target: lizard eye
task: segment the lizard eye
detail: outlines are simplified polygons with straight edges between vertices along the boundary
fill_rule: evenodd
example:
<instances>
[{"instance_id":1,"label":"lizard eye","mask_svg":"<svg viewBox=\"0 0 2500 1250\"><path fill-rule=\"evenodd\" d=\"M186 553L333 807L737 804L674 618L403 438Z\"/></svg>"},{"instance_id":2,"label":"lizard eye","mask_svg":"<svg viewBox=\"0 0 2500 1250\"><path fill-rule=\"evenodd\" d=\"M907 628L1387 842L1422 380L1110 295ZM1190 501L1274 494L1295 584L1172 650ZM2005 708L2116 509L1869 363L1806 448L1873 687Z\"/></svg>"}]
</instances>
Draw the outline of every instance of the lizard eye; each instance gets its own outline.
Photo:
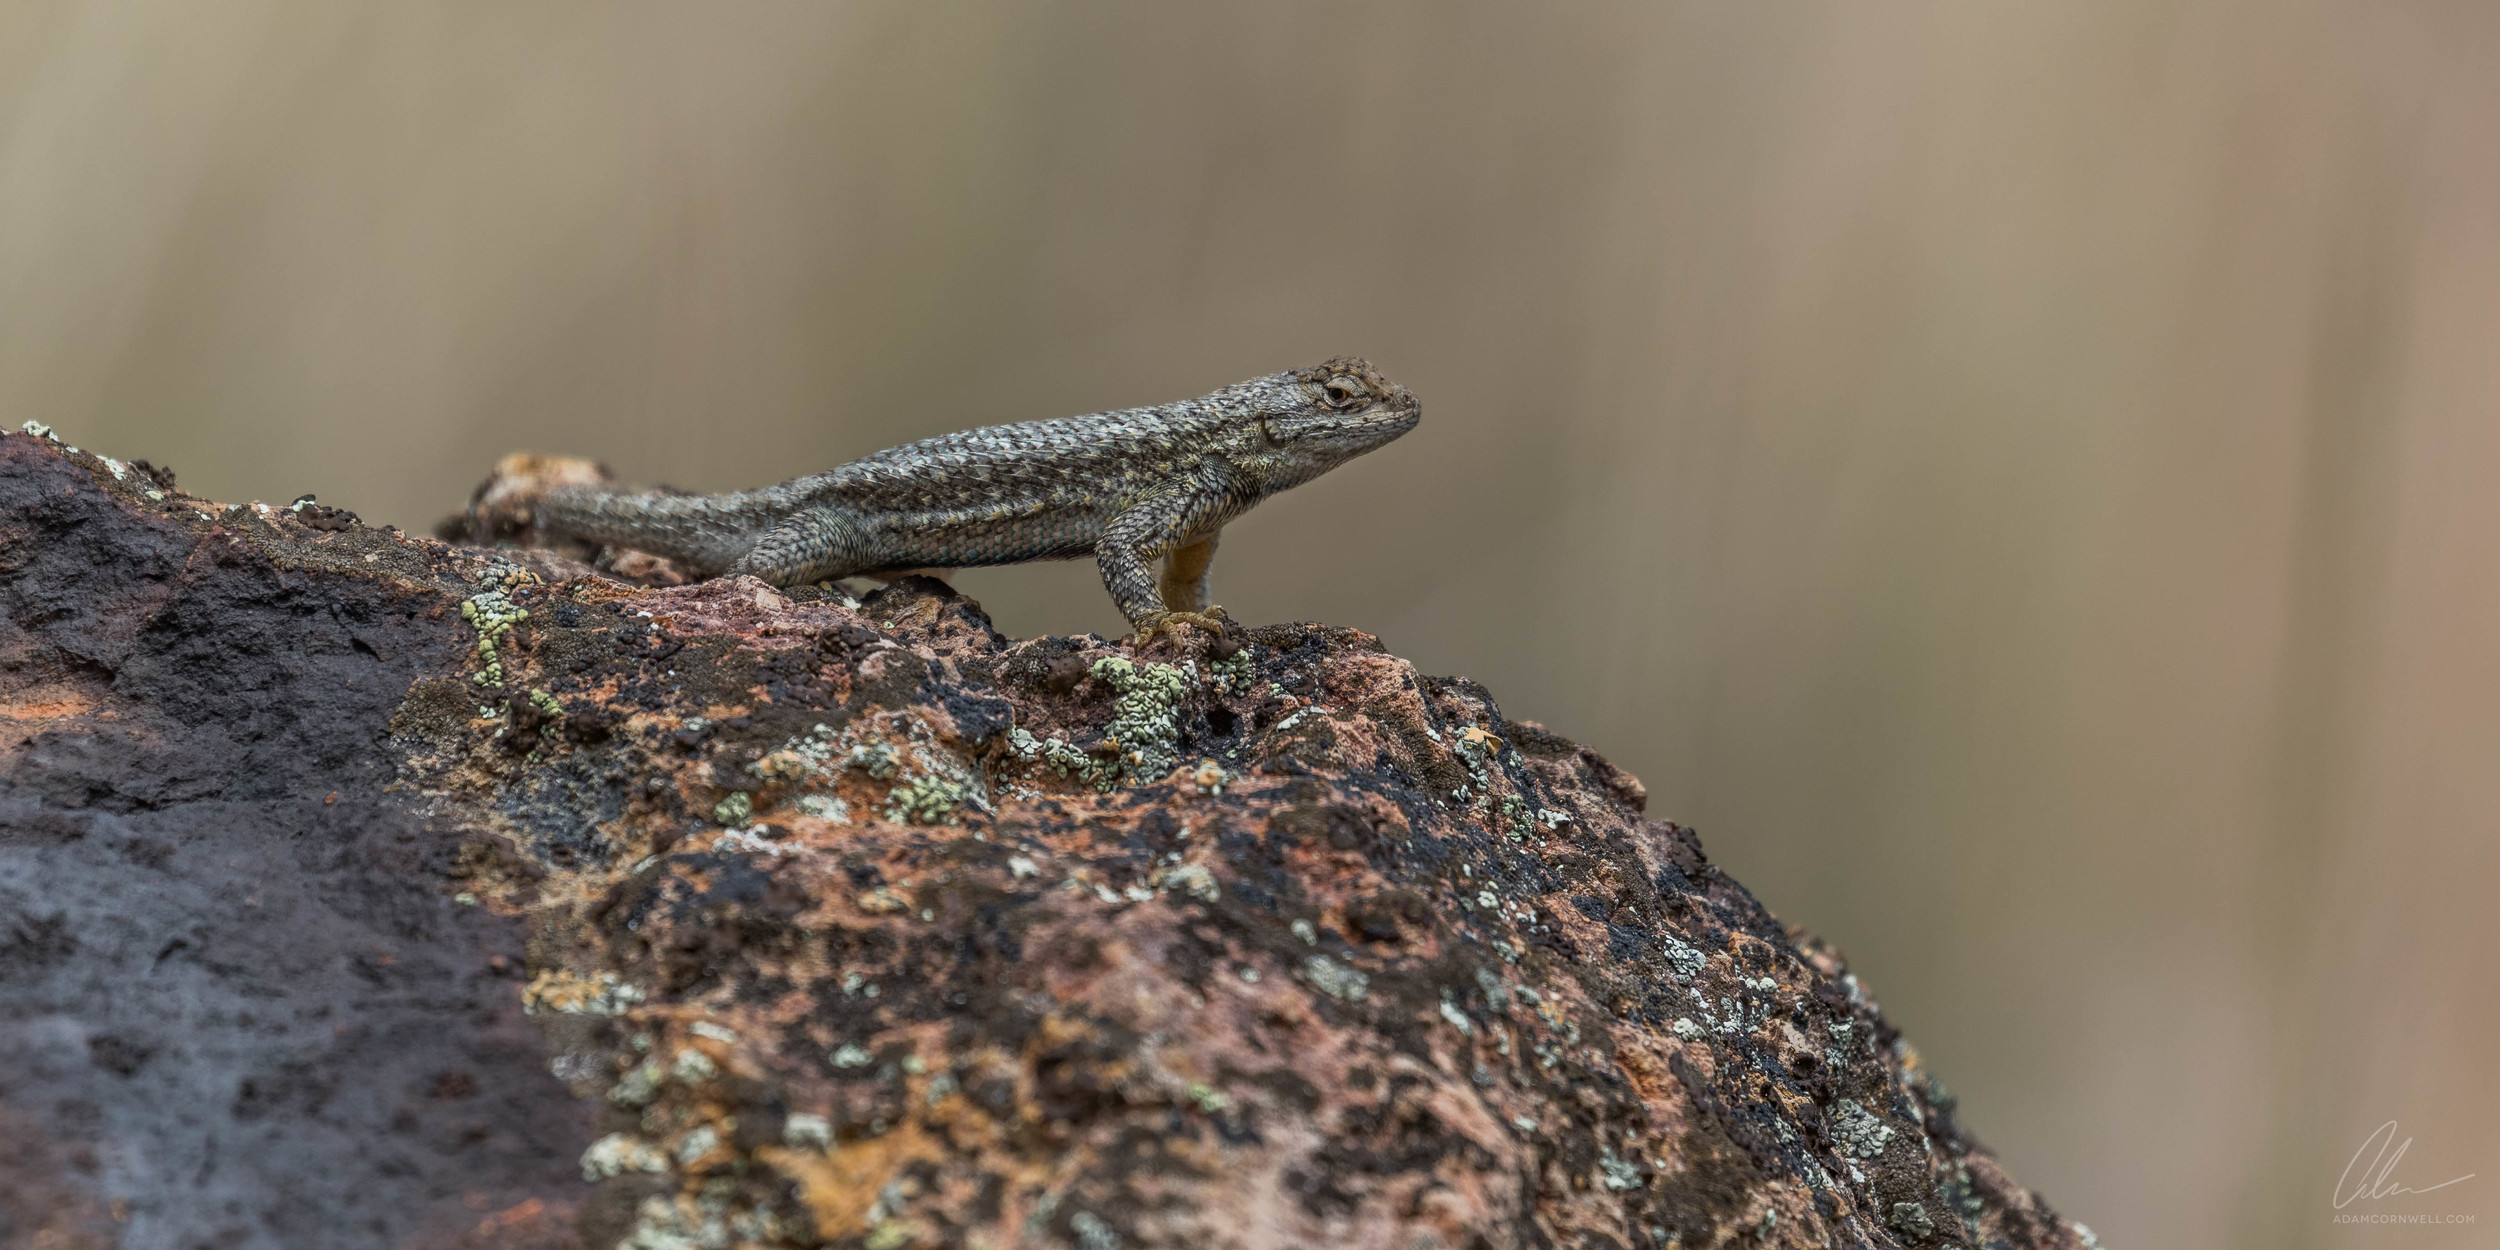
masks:
<instances>
[{"instance_id":1,"label":"lizard eye","mask_svg":"<svg viewBox=\"0 0 2500 1250\"><path fill-rule=\"evenodd\" d=\"M1323 387L1327 403L1332 407L1342 409L1352 408L1368 400L1368 392L1361 382L1349 376L1339 375L1328 380Z\"/></svg>"}]
</instances>

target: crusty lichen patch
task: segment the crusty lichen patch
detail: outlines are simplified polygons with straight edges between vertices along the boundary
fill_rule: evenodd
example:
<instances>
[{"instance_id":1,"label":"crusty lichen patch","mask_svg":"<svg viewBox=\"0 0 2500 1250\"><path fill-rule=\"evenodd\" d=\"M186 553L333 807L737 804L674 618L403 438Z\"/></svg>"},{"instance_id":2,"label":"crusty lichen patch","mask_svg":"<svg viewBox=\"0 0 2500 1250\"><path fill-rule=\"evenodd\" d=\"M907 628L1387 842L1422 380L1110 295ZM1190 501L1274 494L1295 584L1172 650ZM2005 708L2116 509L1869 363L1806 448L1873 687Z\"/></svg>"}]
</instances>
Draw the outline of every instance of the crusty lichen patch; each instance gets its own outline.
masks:
<instances>
[{"instance_id":1,"label":"crusty lichen patch","mask_svg":"<svg viewBox=\"0 0 2500 1250\"><path fill-rule=\"evenodd\" d=\"M906 711L877 713L855 720L838 733L820 724L754 765L758 775L798 791L791 800L796 807L821 817L846 816L850 805L838 792L845 774L883 784L884 800L867 804L889 819L904 823L954 823L959 808L988 806L988 789L978 765L941 738L927 718ZM872 798L874 787L859 797Z\"/></svg>"},{"instance_id":2,"label":"crusty lichen patch","mask_svg":"<svg viewBox=\"0 0 2500 1250\"><path fill-rule=\"evenodd\" d=\"M471 680L481 685L500 686L504 684L505 670L498 649L500 643L516 624L529 619L529 611L511 602L508 592L530 579L527 572L506 564L493 564L479 573L476 580L479 591L461 602L460 613L476 632L475 651L481 667Z\"/></svg>"},{"instance_id":3,"label":"crusty lichen patch","mask_svg":"<svg viewBox=\"0 0 2500 1250\"><path fill-rule=\"evenodd\" d=\"M1102 727L1103 757L1098 758L1058 737L1038 737L1020 726L1010 730L1010 749L1019 760L1049 766L1058 776L1073 777L1105 793L1123 785L1159 780L1169 775L1179 763L1180 703L1198 679L1193 661L1177 665L1135 661L1116 655L1095 660L1088 673L1117 693L1109 722Z\"/></svg>"}]
</instances>

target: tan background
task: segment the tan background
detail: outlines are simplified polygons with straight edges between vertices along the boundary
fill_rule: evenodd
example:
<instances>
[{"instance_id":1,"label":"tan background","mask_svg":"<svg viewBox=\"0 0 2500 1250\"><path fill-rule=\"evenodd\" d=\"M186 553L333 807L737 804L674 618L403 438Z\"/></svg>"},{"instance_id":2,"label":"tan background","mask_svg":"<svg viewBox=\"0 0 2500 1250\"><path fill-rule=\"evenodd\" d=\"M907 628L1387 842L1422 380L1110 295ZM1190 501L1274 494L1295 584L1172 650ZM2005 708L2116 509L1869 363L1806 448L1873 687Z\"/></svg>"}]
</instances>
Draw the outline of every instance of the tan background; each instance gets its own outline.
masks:
<instances>
[{"instance_id":1,"label":"tan background","mask_svg":"<svg viewBox=\"0 0 2500 1250\"><path fill-rule=\"evenodd\" d=\"M2120 1247L2500 1245L2500 1107L2492 897L2500 868L2500 7L2485 3L1690 5L879 5L11 3L0 5L0 417L51 421L73 443L169 463L211 497L323 500L423 529L507 449L573 450L691 489L756 485L950 428L1171 399L1339 352L1366 353L1427 403L1412 437L1255 514L1229 534L1216 585L1239 616L1351 622L1615 757L1779 911L1839 941L2018 1174ZM2355 1231L2330 1224L2335 1176L2370 1128L2392 1117L2417 1141L2396 1179L2466 1184L2348 1210L2479 1214L2479 1226ZM1014 633L1119 626L1089 569L1051 565L963 577Z\"/></svg>"}]
</instances>

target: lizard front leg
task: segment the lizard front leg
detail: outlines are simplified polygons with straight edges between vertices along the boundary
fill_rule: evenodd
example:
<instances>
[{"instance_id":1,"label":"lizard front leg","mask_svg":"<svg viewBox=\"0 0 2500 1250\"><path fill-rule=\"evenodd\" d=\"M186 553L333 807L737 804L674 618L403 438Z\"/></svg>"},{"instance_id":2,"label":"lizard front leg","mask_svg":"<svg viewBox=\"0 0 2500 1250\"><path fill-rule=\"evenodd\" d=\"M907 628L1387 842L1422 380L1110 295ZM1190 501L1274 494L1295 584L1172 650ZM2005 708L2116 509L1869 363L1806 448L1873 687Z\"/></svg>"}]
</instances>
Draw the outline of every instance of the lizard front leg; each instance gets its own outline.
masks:
<instances>
[{"instance_id":1,"label":"lizard front leg","mask_svg":"<svg viewBox=\"0 0 2500 1250\"><path fill-rule=\"evenodd\" d=\"M1186 623L1220 633L1224 625L1221 609L1202 603L1206 563L1213 553L1213 536L1193 542L1182 542L1195 516L1220 500L1220 496L1168 489L1149 495L1113 516L1094 546L1097 563L1107 591L1135 629L1141 645ZM1175 589L1189 589L1190 596L1177 611L1166 600L1165 587L1175 582L1170 571L1158 579L1152 564L1169 552L1177 564L1196 563Z\"/></svg>"}]
</instances>

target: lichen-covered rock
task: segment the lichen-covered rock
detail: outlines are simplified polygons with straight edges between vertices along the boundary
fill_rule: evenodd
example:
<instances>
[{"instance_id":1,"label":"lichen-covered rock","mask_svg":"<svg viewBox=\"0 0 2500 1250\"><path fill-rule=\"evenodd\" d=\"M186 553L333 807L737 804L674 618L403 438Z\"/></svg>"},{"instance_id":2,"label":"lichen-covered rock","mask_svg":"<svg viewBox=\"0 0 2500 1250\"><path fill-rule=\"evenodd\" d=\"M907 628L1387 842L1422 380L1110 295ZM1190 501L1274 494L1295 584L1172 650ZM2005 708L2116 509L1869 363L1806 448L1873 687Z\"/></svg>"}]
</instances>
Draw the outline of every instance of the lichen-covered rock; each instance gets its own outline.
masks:
<instances>
[{"instance_id":1,"label":"lichen-covered rock","mask_svg":"<svg viewBox=\"0 0 2500 1250\"><path fill-rule=\"evenodd\" d=\"M2090 1237L2016 1185L1956 1126L1949 1101L1830 950L1779 923L1706 861L1691 831L1643 816L1640 784L1589 750L1501 711L1473 682L1423 676L1355 630L1273 625L1201 650L1134 651L1095 637L1011 641L941 583L909 578L864 600L736 578L667 588L625 584L541 552L470 550L266 507L220 508L178 493L168 476L9 434L0 446L0 1135L55 1147L0 1149L0 1244L126 1245L1323 1247L2090 1246Z\"/></svg>"}]
</instances>

